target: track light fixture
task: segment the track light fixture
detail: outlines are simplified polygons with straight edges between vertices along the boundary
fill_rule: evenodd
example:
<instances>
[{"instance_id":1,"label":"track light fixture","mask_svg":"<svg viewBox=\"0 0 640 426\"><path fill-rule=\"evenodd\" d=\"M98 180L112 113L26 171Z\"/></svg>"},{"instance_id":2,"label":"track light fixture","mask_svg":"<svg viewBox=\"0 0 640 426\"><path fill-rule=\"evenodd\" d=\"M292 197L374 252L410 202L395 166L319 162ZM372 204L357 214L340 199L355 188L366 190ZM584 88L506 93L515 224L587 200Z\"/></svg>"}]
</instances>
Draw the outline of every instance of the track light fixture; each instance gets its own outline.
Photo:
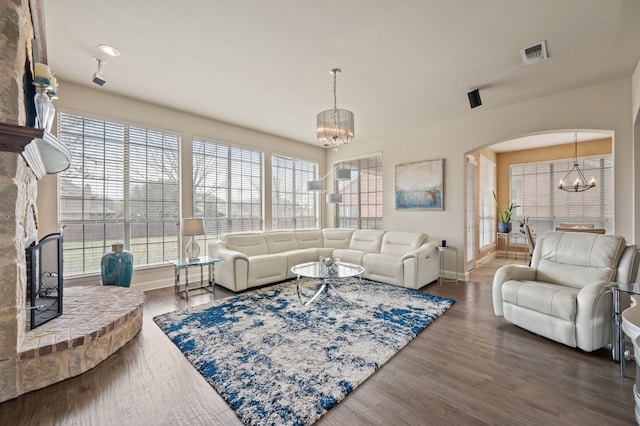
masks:
<instances>
[{"instance_id":1,"label":"track light fixture","mask_svg":"<svg viewBox=\"0 0 640 426\"><path fill-rule=\"evenodd\" d=\"M94 73L92 81L96 84L100 86L102 86L106 83L106 79L103 73L102 72L102 64L107 62L106 61L106 60L100 58L94 57L93 59L97 61L98 63L98 68L96 72L97 73Z\"/></svg>"}]
</instances>

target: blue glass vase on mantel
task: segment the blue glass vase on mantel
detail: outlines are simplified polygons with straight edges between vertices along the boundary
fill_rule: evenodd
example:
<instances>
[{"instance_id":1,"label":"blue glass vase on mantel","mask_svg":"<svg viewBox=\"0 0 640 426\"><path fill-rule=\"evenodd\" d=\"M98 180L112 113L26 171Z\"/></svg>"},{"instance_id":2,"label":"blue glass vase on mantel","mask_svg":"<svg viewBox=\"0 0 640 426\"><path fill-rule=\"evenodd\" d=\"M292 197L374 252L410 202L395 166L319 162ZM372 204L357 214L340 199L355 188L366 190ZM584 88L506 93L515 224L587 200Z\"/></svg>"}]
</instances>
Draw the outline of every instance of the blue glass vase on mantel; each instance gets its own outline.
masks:
<instances>
[{"instance_id":1,"label":"blue glass vase on mantel","mask_svg":"<svg viewBox=\"0 0 640 426\"><path fill-rule=\"evenodd\" d=\"M120 243L121 244L112 244L112 250L103 254L101 261L101 265L102 285L113 285L125 287L130 287L133 270L133 255L128 251L124 249L124 245Z\"/></svg>"}]
</instances>

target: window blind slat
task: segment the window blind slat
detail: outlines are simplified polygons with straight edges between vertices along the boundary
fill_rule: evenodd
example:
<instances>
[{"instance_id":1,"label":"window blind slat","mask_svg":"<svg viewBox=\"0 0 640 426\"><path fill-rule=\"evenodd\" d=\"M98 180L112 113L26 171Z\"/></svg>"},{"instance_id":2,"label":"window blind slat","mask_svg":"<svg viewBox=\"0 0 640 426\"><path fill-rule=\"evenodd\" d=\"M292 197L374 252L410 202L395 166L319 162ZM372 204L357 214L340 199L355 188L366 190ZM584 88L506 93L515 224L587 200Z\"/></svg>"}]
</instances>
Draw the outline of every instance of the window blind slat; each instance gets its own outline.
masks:
<instances>
[{"instance_id":1,"label":"window blind slat","mask_svg":"<svg viewBox=\"0 0 640 426\"><path fill-rule=\"evenodd\" d=\"M351 179L347 181L335 181L334 185L343 196L342 203L338 204L336 210L336 222L338 227L369 229L383 229L383 194L382 189L383 185L382 162L382 156L373 156L337 163L338 168L351 169Z\"/></svg>"},{"instance_id":2,"label":"window blind slat","mask_svg":"<svg viewBox=\"0 0 640 426\"><path fill-rule=\"evenodd\" d=\"M306 190L306 181L318 179L317 173L318 167L317 163L302 160L278 155L272 155L272 229L283 229L314 228L319 227L317 201L317 194Z\"/></svg>"},{"instance_id":3,"label":"window blind slat","mask_svg":"<svg viewBox=\"0 0 640 426\"><path fill-rule=\"evenodd\" d=\"M202 138L193 138L193 216L205 218L206 236L201 239L206 252L206 240L216 238L224 233L258 230L263 230L262 197L263 168L262 163L263 154L260 150L234 146L228 144Z\"/></svg>"},{"instance_id":4,"label":"window blind slat","mask_svg":"<svg viewBox=\"0 0 640 426\"><path fill-rule=\"evenodd\" d=\"M175 134L61 112L58 116L58 136L71 152L73 157L70 168L59 175L59 198L60 222L65 228L65 276L99 272L101 255L114 243L122 243L132 252L136 266L163 262L178 255L178 239L176 230L167 234L166 230L177 229L179 197L179 136Z\"/></svg>"},{"instance_id":5,"label":"window blind slat","mask_svg":"<svg viewBox=\"0 0 640 426\"><path fill-rule=\"evenodd\" d=\"M595 177L597 182L596 187L587 191L576 193L562 191L557 188L557 184L573 167L573 161L558 161L546 163L512 165L510 169L511 197L513 202L522 206L514 217L514 223L528 217L529 224L535 231L537 235L541 235L556 228L561 223L593 223L597 227L606 229L607 233L613 232L612 226L613 208L613 161L610 155L599 157L579 158L578 163L586 178ZM519 180L522 174L526 175L524 181Z\"/></svg>"}]
</instances>

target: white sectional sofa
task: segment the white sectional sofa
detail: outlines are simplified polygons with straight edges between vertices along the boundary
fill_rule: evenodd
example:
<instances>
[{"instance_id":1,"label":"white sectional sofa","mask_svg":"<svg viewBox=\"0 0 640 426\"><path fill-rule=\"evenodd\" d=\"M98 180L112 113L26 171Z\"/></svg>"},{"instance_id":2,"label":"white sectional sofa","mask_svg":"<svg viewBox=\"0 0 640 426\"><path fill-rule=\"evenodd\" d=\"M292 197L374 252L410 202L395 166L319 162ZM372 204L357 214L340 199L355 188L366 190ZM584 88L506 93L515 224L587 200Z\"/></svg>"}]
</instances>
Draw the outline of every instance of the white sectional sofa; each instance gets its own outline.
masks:
<instances>
[{"instance_id":1,"label":"white sectional sofa","mask_svg":"<svg viewBox=\"0 0 640 426\"><path fill-rule=\"evenodd\" d=\"M215 264L215 280L217 284L236 292L259 286L292 278L291 267L298 264L318 260L320 256L338 258L342 261L361 265L365 267L364 278L399 286L416 289L437 280L439 272L439 260L436 242L428 240L428 235L420 233L372 230L357 230L336 228L272 231L227 234L218 241L209 242L208 251L210 256L223 258L224 262Z\"/></svg>"}]
</instances>

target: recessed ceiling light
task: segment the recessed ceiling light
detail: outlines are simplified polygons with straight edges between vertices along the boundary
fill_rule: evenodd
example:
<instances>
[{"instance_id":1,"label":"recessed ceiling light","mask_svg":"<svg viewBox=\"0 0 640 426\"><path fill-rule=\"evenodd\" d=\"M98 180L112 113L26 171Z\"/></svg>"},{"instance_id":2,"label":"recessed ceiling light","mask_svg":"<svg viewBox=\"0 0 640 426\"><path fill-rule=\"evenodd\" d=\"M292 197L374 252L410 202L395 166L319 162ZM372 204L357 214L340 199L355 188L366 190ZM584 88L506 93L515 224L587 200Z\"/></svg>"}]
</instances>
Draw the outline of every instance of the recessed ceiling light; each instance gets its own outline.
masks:
<instances>
[{"instance_id":1,"label":"recessed ceiling light","mask_svg":"<svg viewBox=\"0 0 640 426\"><path fill-rule=\"evenodd\" d=\"M121 52L116 48L112 46L105 44L99 44L98 46L99 50L108 55L113 57L120 56Z\"/></svg>"}]
</instances>

